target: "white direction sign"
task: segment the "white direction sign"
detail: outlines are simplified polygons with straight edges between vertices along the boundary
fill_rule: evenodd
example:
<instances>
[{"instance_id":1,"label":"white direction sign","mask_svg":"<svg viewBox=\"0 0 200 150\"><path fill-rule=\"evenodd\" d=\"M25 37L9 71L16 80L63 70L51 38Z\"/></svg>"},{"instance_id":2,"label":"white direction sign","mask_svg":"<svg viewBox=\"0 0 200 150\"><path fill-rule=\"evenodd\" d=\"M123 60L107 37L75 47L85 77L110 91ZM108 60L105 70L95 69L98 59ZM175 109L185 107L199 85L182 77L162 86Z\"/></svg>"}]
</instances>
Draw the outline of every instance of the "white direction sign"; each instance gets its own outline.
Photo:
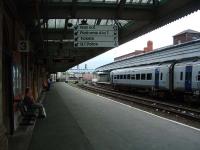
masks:
<instances>
[{"instance_id":1,"label":"white direction sign","mask_svg":"<svg viewBox=\"0 0 200 150\"><path fill-rule=\"evenodd\" d=\"M79 25L74 27L74 47L114 47L118 46L118 30L117 26L113 25Z\"/></svg>"},{"instance_id":2,"label":"white direction sign","mask_svg":"<svg viewBox=\"0 0 200 150\"><path fill-rule=\"evenodd\" d=\"M73 28L76 30L118 30L118 27L115 25L78 25Z\"/></svg>"},{"instance_id":3,"label":"white direction sign","mask_svg":"<svg viewBox=\"0 0 200 150\"><path fill-rule=\"evenodd\" d=\"M111 42L115 41L118 42L118 37L116 36L104 36L106 37L100 36L77 36L73 39L76 41L82 41L80 42L85 41L92 41L105 42L103 41L107 42Z\"/></svg>"},{"instance_id":4,"label":"white direction sign","mask_svg":"<svg viewBox=\"0 0 200 150\"><path fill-rule=\"evenodd\" d=\"M77 36L118 36L118 32L117 31L109 30L95 30L97 31L93 30L93 31L88 30L90 31L85 30L87 31L80 30L76 30L75 32L74 30L74 35Z\"/></svg>"},{"instance_id":5,"label":"white direction sign","mask_svg":"<svg viewBox=\"0 0 200 150\"><path fill-rule=\"evenodd\" d=\"M118 46L118 43L116 42L77 42L73 45L76 47L114 47Z\"/></svg>"}]
</instances>

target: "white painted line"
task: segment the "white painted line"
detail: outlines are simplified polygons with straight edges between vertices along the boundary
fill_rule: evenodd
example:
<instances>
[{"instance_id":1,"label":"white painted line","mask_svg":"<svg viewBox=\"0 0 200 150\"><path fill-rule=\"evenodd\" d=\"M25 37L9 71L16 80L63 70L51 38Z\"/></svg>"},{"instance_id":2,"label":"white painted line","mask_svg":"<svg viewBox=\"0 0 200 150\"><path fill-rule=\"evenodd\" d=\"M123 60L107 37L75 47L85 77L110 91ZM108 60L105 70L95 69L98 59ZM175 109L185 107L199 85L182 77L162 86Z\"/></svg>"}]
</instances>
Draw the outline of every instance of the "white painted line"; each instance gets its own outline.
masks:
<instances>
[{"instance_id":1,"label":"white painted line","mask_svg":"<svg viewBox=\"0 0 200 150\"><path fill-rule=\"evenodd\" d=\"M101 96L97 94L92 93L78 88L76 87L75 87L68 85L71 87L75 88L84 93L90 94L100 97L104 99L106 99L115 103L128 107L142 112L146 113L155 117L161 118L161 119L169 121L174 123L177 124L190 128L195 130L200 131L200 129L198 128L193 127L179 122L165 118L149 112L142 110L126 104L122 103L119 102L106 97Z\"/></svg>"}]
</instances>

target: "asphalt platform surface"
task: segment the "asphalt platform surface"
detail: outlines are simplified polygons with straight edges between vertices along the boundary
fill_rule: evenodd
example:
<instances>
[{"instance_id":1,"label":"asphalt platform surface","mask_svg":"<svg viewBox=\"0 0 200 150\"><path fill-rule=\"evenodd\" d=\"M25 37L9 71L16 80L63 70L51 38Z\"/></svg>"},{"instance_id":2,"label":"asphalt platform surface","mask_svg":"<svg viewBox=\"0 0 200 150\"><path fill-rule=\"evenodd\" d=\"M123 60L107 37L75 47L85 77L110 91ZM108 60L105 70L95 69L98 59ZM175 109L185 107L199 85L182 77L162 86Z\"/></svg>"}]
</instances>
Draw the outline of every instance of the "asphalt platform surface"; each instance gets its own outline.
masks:
<instances>
[{"instance_id":1,"label":"asphalt platform surface","mask_svg":"<svg viewBox=\"0 0 200 150\"><path fill-rule=\"evenodd\" d=\"M55 83L51 89L47 94L44 104L47 114L47 118L44 120L38 120L34 130L29 150L200 150L200 130L186 126L164 119L155 116L108 99L70 86L65 83Z\"/></svg>"}]
</instances>

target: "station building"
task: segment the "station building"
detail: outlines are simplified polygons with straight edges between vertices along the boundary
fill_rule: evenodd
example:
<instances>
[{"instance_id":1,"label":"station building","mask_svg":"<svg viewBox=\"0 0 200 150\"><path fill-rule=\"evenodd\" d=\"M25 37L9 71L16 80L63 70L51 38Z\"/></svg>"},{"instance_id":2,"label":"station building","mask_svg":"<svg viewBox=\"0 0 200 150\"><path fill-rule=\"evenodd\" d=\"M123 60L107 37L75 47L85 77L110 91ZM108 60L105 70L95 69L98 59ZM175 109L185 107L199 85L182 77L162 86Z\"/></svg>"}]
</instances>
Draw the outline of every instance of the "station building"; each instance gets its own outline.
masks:
<instances>
[{"instance_id":1,"label":"station building","mask_svg":"<svg viewBox=\"0 0 200 150\"><path fill-rule=\"evenodd\" d=\"M50 74L55 74L58 72L63 72L72 67L111 49L107 47L78 48L74 43L74 26L83 24L92 26L99 25L117 25L119 32L119 45L161 26L193 12L199 9L199 1L195 0L184 0L175 2L172 0L142 0L138 1L132 0L115 0L111 1L107 0L47 0L0 0L0 150L8 150L9 144L9 138L14 136L17 130L21 116L17 104L23 99L26 86L33 90L33 97L37 100L43 90L42 83L50 77ZM19 139L15 140L17 143Z\"/></svg>"},{"instance_id":2,"label":"station building","mask_svg":"<svg viewBox=\"0 0 200 150\"><path fill-rule=\"evenodd\" d=\"M152 41L148 41L147 43L147 47L144 47L144 50L135 50L135 51L128 54L127 54L114 58L114 61L124 60L125 59L133 57L137 55L152 51L153 51L153 42Z\"/></svg>"},{"instance_id":3,"label":"station building","mask_svg":"<svg viewBox=\"0 0 200 150\"><path fill-rule=\"evenodd\" d=\"M195 40L200 39L200 32L189 29L184 31L183 31L173 36L173 44L175 45L179 44L184 43Z\"/></svg>"}]
</instances>

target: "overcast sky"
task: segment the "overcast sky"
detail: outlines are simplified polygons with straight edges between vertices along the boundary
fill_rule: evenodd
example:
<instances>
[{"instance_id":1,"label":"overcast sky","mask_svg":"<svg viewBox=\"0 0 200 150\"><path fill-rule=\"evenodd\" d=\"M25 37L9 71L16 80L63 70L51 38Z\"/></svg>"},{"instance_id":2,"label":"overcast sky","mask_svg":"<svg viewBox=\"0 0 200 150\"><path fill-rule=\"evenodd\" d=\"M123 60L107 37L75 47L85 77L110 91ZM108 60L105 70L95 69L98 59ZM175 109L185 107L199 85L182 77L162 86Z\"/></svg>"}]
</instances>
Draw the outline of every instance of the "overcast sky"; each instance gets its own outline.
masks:
<instances>
[{"instance_id":1,"label":"overcast sky","mask_svg":"<svg viewBox=\"0 0 200 150\"><path fill-rule=\"evenodd\" d=\"M87 64L89 70L90 69L94 69L105 64L107 64L113 62L115 57L130 53L136 50L143 50L143 48L147 46L146 45L147 41L149 40L153 41L153 45L154 49L173 44L173 40L172 36L184 30L190 29L195 30L200 32L200 9L199 11L184 17L176 21L166 25L160 28L155 30L135 39L128 42L120 46L110 50L106 52L79 65L79 68L84 68L84 64Z\"/></svg>"}]
</instances>

